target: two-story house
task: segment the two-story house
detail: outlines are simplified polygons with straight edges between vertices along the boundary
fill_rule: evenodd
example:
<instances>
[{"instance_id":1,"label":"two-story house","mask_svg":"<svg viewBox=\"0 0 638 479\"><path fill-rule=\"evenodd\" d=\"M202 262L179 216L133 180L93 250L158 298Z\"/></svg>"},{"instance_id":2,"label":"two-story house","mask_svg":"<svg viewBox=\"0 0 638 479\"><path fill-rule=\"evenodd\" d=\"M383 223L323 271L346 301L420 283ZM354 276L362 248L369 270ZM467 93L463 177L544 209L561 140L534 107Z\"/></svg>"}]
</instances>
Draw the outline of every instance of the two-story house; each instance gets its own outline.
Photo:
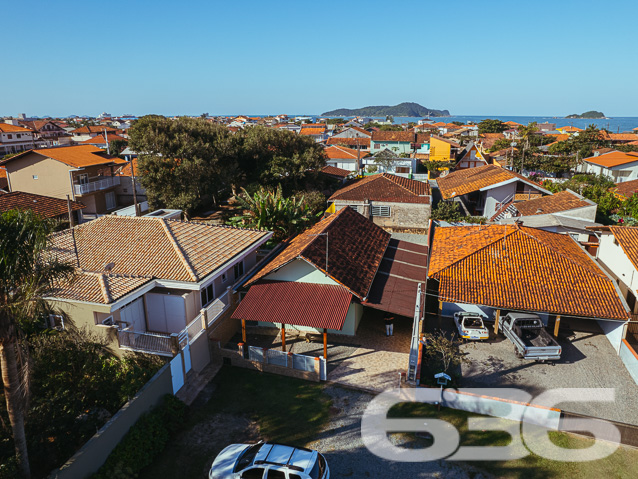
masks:
<instances>
[{"instance_id":1,"label":"two-story house","mask_svg":"<svg viewBox=\"0 0 638 479\"><path fill-rule=\"evenodd\" d=\"M374 154L383 150L387 149L398 155L415 153L420 154L430 154L430 134L425 134L415 133L411 131L374 131L371 138L370 151Z\"/></svg>"},{"instance_id":2,"label":"two-story house","mask_svg":"<svg viewBox=\"0 0 638 479\"><path fill-rule=\"evenodd\" d=\"M432 135L429 140L430 144L429 154L430 154L429 161L445 162L454 161L458 152L459 152L461 148L459 144L451 140L443 138L439 136Z\"/></svg>"},{"instance_id":3,"label":"two-story house","mask_svg":"<svg viewBox=\"0 0 638 479\"><path fill-rule=\"evenodd\" d=\"M44 146L48 143L43 140L36 140L33 131L20 126L8 123L0 123L0 156L17 153L40 146Z\"/></svg>"},{"instance_id":4,"label":"two-story house","mask_svg":"<svg viewBox=\"0 0 638 479\"><path fill-rule=\"evenodd\" d=\"M71 131L72 137L74 142L79 143L89 139L98 135L104 135L105 132L110 135L111 134L116 134L119 132L116 129L108 126L101 126L103 125L95 126L92 125L88 126L84 126L75 129Z\"/></svg>"},{"instance_id":5,"label":"two-story house","mask_svg":"<svg viewBox=\"0 0 638 479\"><path fill-rule=\"evenodd\" d=\"M124 160L110 157L101 149L91 145L73 146L30 150L0 162L0 166L6 169L10 190L27 192L57 198L81 201L85 205L84 216L105 214L118 208L115 190L121 179L113 173L116 167L125 164Z\"/></svg>"},{"instance_id":6,"label":"two-story house","mask_svg":"<svg viewBox=\"0 0 638 479\"><path fill-rule=\"evenodd\" d=\"M35 134L36 138L40 138L50 140L55 143L57 142L60 137L65 137L69 136L66 130L62 127L50 120L19 120L19 125L32 130Z\"/></svg>"}]
</instances>

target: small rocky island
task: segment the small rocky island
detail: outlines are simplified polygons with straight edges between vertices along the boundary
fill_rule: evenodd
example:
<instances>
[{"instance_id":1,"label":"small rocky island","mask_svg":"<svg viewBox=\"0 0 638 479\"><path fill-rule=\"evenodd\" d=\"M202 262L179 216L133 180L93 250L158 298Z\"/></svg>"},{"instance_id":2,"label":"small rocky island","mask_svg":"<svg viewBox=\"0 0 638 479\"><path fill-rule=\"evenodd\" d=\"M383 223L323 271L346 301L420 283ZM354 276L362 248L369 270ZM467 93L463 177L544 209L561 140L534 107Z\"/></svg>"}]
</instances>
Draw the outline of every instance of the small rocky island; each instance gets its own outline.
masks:
<instances>
[{"instance_id":1,"label":"small rocky island","mask_svg":"<svg viewBox=\"0 0 638 479\"><path fill-rule=\"evenodd\" d=\"M565 117L565 118L570 119L605 119L606 117L603 112L597 111L587 111L587 112L580 114L572 114Z\"/></svg>"}]
</instances>

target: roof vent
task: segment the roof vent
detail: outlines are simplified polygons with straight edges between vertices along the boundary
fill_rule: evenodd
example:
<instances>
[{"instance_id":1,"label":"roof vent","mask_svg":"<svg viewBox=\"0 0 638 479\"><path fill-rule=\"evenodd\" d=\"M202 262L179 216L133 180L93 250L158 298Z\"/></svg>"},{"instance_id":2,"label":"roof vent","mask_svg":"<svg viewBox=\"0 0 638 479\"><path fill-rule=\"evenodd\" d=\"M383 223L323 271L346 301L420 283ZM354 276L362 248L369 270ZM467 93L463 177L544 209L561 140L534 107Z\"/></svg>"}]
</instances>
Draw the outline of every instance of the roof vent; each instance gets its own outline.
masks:
<instances>
[{"instance_id":1,"label":"roof vent","mask_svg":"<svg viewBox=\"0 0 638 479\"><path fill-rule=\"evenodd\" d=\"M103 268L105 272L110 272L113 268L115 265L115 263L113 262L109 262L104 265Z\"/></svg>"},{"instance_id":2,"label":"roof vent","mask_svg":"<svg viewBox=\"0 0 638 479\"><path fill-rule=\"evenodd\" d=\"M543 212L544 211L540 208L539 208L536 210L536 214L539 214Z\"/></svg>"}]
</instances>

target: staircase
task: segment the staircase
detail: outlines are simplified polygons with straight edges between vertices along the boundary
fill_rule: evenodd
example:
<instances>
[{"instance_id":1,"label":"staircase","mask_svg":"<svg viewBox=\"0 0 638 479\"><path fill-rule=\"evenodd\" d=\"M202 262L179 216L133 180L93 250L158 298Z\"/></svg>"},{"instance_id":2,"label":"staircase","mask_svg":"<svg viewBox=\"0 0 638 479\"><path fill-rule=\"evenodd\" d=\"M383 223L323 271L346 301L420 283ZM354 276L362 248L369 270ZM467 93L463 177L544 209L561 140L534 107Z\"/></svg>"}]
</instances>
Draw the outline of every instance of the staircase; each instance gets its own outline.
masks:
<instances>
[{"instance_id":1,"label":"staircase","mask_svg":"<svg viewBox=\"0 0 638 479\"><path fill-rule=\"evenodd\" d=\"M494 222L498 222L503 219L510 217L515 217L518 212L513 201L508 204L504 204L498 211L490 220Z\"/></svg>"}]
</instances>

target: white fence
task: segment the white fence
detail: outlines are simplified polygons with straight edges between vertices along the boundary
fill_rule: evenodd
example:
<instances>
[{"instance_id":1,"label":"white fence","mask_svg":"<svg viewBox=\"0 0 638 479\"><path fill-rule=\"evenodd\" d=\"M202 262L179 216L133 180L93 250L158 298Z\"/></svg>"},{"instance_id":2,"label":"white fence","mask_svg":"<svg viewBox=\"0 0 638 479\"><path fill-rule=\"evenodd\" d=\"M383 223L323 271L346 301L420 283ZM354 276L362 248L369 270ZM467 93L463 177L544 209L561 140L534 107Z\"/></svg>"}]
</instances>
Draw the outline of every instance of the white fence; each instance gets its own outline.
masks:
<instances>
[{"instance_id":1,"label":"white fence","mask_svg":"<svg viewBox=\"0 0 638 479\"><path fill-rule=\"evenodd\" d=\"M137 332L126 330L117 330L117 336L120 348L146 352L164 356L173 356L172 341L170 334L153 333L143 332Z\"/></svg>"},{"instance_id":2,"label":"white fence","mask_svg":"<svg viewBox=\"0 0 638 479\"><path fill-rule=\"evenodd\" d=\"M319 359L321 371L325 371L326 362L324 358L291 353L279 350L262 348L254 346L248 346L248 359L255 362L271 364L283 367L289 367L302 371L315 372L315 362ZM322 374L322 379L325 379L325 374Z\"/></svg>"},{"instance_id":3,"label":"white fence","mask_svg":"<svg viewBox=\"0 0 638 479\"><path fill-rule=\"evenodd\" d=\"M271 349L267 349L266 354L267 360L269 364L273 364L285 367L287 367L288 363L288 353L281 351Z\"/></svg>"},{"instance_id":4,"label":"white fence","mask_svg":"<svg viewBox=\"0 0 638 479\"><path fill-rule=\"evenodd\" d=\"M257 347L253 346L249 346L248 350L248 354L250 361L264 362L264 349L262 348Z\"/></svg>"},{"instance_id":5,"label":"white fence","mask_svg":"<svg viewBox=\"0 0 638 479\"><path fill-rule=\"evenodd\" d=\"M229 293L229 289L227 291L209 305L206 309L208 324L207 322L208 327L212 326L213 324L229 306L231 301Z\"/></svg>"},{"instance_id":6,"label":"white fence","mask_svg":"<svg viewBox=\"0 0 638 479\"><path fill-rule=\"evenodd\" d=\"M100 179L81 184L74 184L75 195L82 195L88 193L99 191L110 187L120 185L120 178L116 176L111 177L104 177Z\"/></svg>"}]
</instances>

